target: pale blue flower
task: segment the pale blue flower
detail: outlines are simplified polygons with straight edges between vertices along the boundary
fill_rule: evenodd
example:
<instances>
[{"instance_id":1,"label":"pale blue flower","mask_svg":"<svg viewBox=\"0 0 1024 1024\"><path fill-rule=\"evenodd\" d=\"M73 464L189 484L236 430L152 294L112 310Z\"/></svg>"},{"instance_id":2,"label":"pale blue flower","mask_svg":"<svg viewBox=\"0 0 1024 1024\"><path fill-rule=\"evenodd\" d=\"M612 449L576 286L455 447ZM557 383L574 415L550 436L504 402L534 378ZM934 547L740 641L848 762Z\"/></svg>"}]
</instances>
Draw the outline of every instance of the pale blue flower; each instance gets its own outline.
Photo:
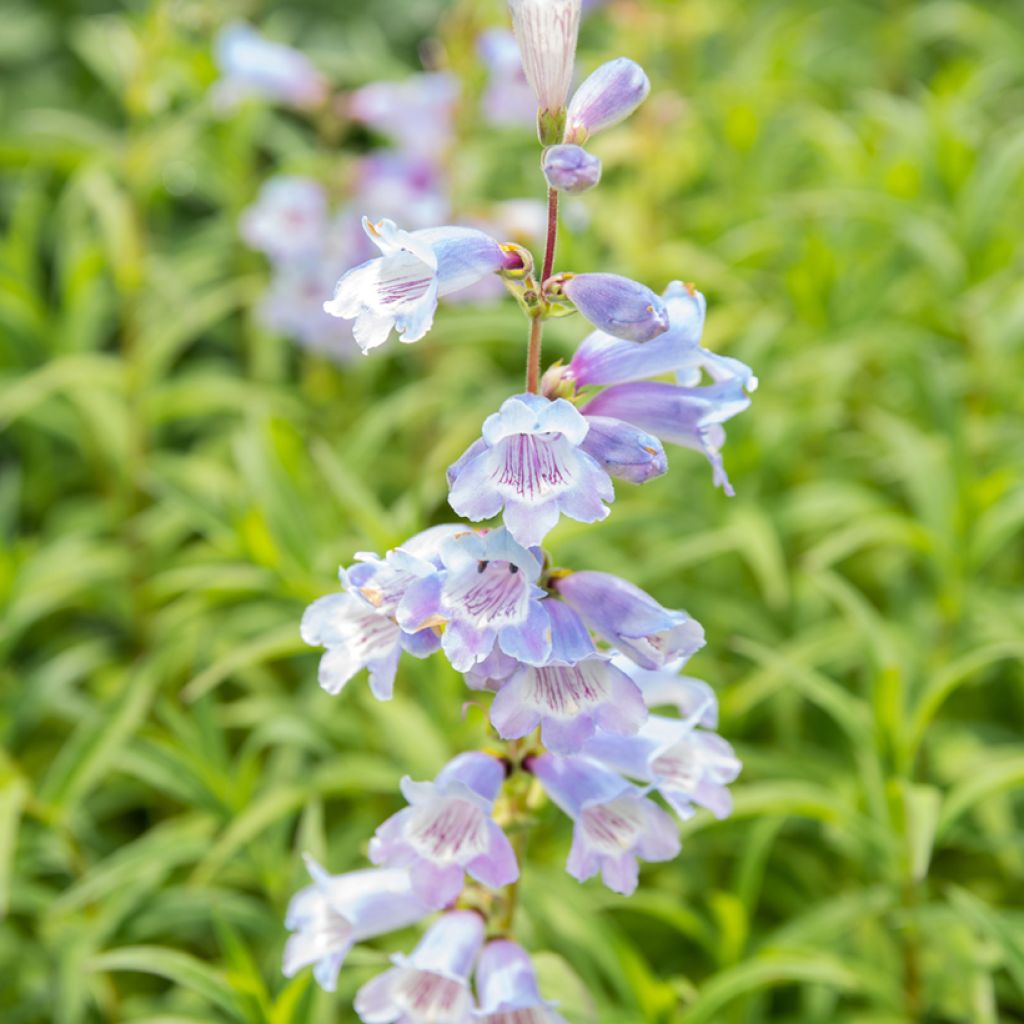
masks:
<instances>
[{"instance_id":1,"label":"pale blue flower","mask_svg":"<svg viewBox=\"0 0 1024 1024\"><path fill-rule=\"evenodd\" d=\"M473 1017L478 1024L568 1024L554 1009L554 1004L544 1000L539 991L536 974L528 954L517 944L509 940L499 939L488 943L480 955L476 970L476 984L480 1007Z\"/></svg>"},{"instance_id":2,"label":"pale blue flower","mask_svg":"<svg viewBox=\"0 0 1024 1024\"><path fill-rule=\"evenodd\" d=\"M578 87L569 104L565 137L566 142L582 144L594 133L619 123L629 116L650 94L650 82L645 72L636 62L624 57L604 63Z\"/></svg>"},{"instance_id":3,"label":"pale blue flower","mask_svg":"<svg viewBox=\"0 0 1024 1024\"><path fill-rule=\"evenodd\" d=\"M616 274L599 273L557 275L553 280L588 321L606 333L635 342L648 342L664 333L669 327L669 316L662 299L646 286Z\"/></svg>"},{"instance_id":4,"label":"pale blue flower","mask_svg":"<svg viewBox=\"0 0 1024 1024\"><path fill-rule=\"evenodd\" d=\"M574 195L585 193L596 186L600 182L602 168L601 161L578 145L563 144L549 147L545 149L542 160L542 170L549 186L561 192Z\"/></svg>"}]
</instances>

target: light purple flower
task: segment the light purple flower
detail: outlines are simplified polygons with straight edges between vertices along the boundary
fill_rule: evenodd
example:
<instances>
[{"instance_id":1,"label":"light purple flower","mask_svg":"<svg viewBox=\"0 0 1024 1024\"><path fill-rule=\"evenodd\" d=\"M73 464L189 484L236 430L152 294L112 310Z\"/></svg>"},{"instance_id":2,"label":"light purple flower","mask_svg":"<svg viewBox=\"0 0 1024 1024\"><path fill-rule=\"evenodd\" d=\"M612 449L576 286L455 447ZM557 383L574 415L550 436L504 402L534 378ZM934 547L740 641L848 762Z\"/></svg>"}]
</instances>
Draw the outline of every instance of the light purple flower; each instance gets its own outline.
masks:
<instances>
[{"instance_id":1,"label":"light purple flower","mask_svg":"<svg viewBox=\"0 0 1024 1024\"><path fill-rule=\"evenodd\" d=\"M416 1024L423 1021L432 1024L470 1024L473 999L468 980L484 938L484 922L477 913L470 911L454 911L441 916L426 932L411 956L396 955L392 957L393 967L364 985L356 995L354 1007L364 1024Z\"/></svg>"},{"instance_id":2,"label":"light purple flower","mask_svg":"<svg viewBox=\"0 0 1024 1024\"><path fill-rule=\"evenodd\" d=\"M470 530L449 539L440 548L444 571L439 575L425 577L409 588L398 613L398 622L410 633L434 624L444 624L443 649L456 670L465 672L486 659L497 645L506 655L531 664L543 664L551 654L551 626L544 603L545 592L536 585L542 567L535 555L518 544L505 528L482 533Z\"/></svg>"},{"instance_id":3,"label":"light purple flower","mask_svg":"<svg viewBox=\"0 0 1024 1024\"><path fill-rule=\"evenodd\" d=\"M389 219L372 224L364 218L364 230L381 251L382 256L368 261L347 272L338 282L333 299L324 304L325 311L336 317L355 321L354 336L364 352L383 344L396 329L402 342L411 343L421 339L431 327L439 297L469 286L489 274L497 272L505 264L506 256L498 243L482 232L467 228L445 227L408 232L401 230Z\"/></svg>"},{"instance_id":4,"label":"light purple flower","mask_svg":"<svg viewBox=\"0 0 1024 1024\"><path fill-rule=\"evenodd\" d=\"M574 195L584 193L595 187L599 183L601 176L601 161L578 145L565 145L548 146L544 151L542 159L542 170L549 186L559 191Z\"/></svg>"},{"instance_id":5,"label":"light purple flower","mask_svg":"<svg viewBox=\"0 0 1024 1024\"><path fill-rule=\"evenodd\" d=\"M623 420L650 432L665 441L702 452L712 466L714 483L731 496L735 494L724 468L721 451L726 438L722 423L748 408L751 400L738 379L731 379L707 386L690 388L655 382L630 383L613 386L600 393L583 408L584 414L610 417Z\"/></svg>"},{"instance_id":6,"label":"light purple flower","mask_svg":"<svg viewBox=\"0 0 1024 1024\"><path fill-rule=\"evenodd\" d=\"M477 49L489 73L489 79L482 101L482 108L485 118L491 123L500 127L511 127L532 125L536 117L536 100L524 73L518 47L513 34L503 29L490 29L482 34L477 41Z\"/></svg>"},{"instance_id":7,"label":"light purple flower","mask_svg":"<svg viewBox=\"0 0 1024 1024\"><path fill-rule=\"evenodd\" d=\"M504 683L493 700L490 715L492 724L503 739L516 739L527 735L539 725L544 746L557 753L576 753L600 726L605 731L621 735L633 735L646 719L647 711L640 691L628 675L613 666L607 658L596 654L575 664L554 663L538 667L523 665Z\"/></svg>"},{"instance_id":8,"label":"light purple flower","mask_svg":"<svg viewBox=\"0 0 1024 1024\"><path fill-rule=\"evenodd\" d=\"M213 88L213 101L221 109L229 111L248 98L258 98L302 109L318 106L327 100L328 84L304 54L288 46L267 40L248 24L234 23L224 28L218 35L215 46L215 59L222 76Z\"/></svg>"},{"instance_id":9,"label":"light purple flower","mask_svg":"<svg viewBox=\"0 0 1024 1024\"><path fill-rule=\"evenodd\" d=\"M565 141L582 144L594 133L619 123L630 115L646 98L650 91L650 82L645 72L635 61L623 57L605 63L592 73L578 88L569 103Z\"/></svg>"},{"instance_id":10,"label":"light purple flower","mask_svg":"<svg viewBox=\"0 0 1024 1024\"><path fill-rule=\"evenodd\" d=\"M524 73L536 96L538 107L542 112L555 113L564 110L573 73L581 10L581 0L509 0L514 32L520 51Z\"/></svg>"},{"instance_id":11,"label":"light purple flower","mask_svg":"<svg viewBox=\"0 0 1024 1024\"><path fill-rule=\"evenodd\" d=\"M624 656L618 655L612 658L614 664L625 672L638 685L649 708L662 707L674 707L682 719L692 719L696 724L712 730L718 726L718 701L713 689L703 680L679 674L688 659L683 658L668 664L663 668L653 670L643 669Z\"/></svg>"},{"instance_id":12,"label":"light purple flower","mask_svg":"<svg viewBox=\"0 0 1024 1024\"><path fill-rule=\"evenodd\" d=\"M639 484L664 474L667 470L667 459L661 442L652 435L631 424L619 420L598 416L587 416L588 432L581 446L582 450L592 457L610 476L630 482Z\"/></svg>"},{"instance_id":13,"label":"light purple flower","mask_svg":"<svg viewBox=\"0 0 1024 1024\"><path fill-rule=\"evenodd\" d=\"M446 179L436 163L426 156L402 151L380 150L359 158L355 167L353 204L366 211L370 220L375 222L385 218L400 219L410 227L420 229L443 223L448 219L451 206Z\"/></svg>"},{"instance_id":14,"label":"light purple flower","mask_svg":"<svg viewBox=\"0 0 1024 1024\"><path fill-rule=\"evenodd\" d=\"M600 734L589 740L582 749L586 756L598 760L614 770L655 787L683 820L693 816L695 804L705 807L720 819L727 817L732 811L732 797L726 786L737 778L742 767L730 744L716 733L696 728L697 714L683 720L652 715L636 734L628 737Z\"/></svg>"},{"instance_id":15,"label":"light purple flower","mask_svg":"<svg viewBox=\"0 0 1024 1024\"><path fill-rule=\"evenodd\" d=\"M601 572L581 571L559 577L553 582L557 593L583 620L587 626L637 664L646 669L658 669L679 658L689 657L704 645L704 629L684 611L666 609L640 588L613 575Z\"/></svg>"},{"instance_id":16,"label":"light purple flower","mask_svg":"<svg viewBox=\"0 0 1024 1024\"><path fill-rule=\"evenodd\" d=\"M671 860L679 853L680 843L676 826L672 818L646 797L637 788L597 762L579 757L561 758L546 754L528 761L529 770L539 779L550 799L574 821L573 840L567 865L568 873L581 882L600 872L606 886L623 895L631 895L638 885L638 858L654 862Z\"/></svg>"},{"instance_id":17,"label":"light purple flower","mask_svg":"<svg viewBox=\"0 0 1024 1024\"><path fill-rule=\"evenodd\" d=\"M431 908L420 900L413 891L407 871L371 869L335 876L330 875L308 854L304 859L314 884L300 891L293 897L287 912L286 927L293 932L285 946L282 969L285 976L292 977L305 967L314 965L314 976L318 984L327 991L334 991L338 973L349 951L356 943L392 931L404 928L430 913Z\"/></svg>"},{"instance_id":18,"label":"light purple flower","mask_svg":"<svg viewBox=\"0 0 1024 1024\"><path fill-rule=\"evenodd\" d=\"M606 333L635 342L648 342L666 331L669 326L668 313L662 300L650 288L619 275L604 273L558 275L553 280L587 320Z\"/></svg>"},{"instance_id":19,"label":"light purple flower","mask_svg":"<svg viewBox=\"0 0 1024 1024\"><path fill-rule=\"evenodd\" d=\"M640 344L599 331L589 335L579 347L562 375L578 386L607 385L634 382L673 373L680 385L691 386L699 384L705 372L714 383L737 379L747 391L755 391L758 381L749 367L737 360L715 354L700 346L706 311L706 301L701 293L679 281L674 281L666 289L663 298L669 321L669 329L654 340Z\"/></svg>"},{"instance_id":20,"label":"light purple flower","mask_svg":"<svg viewBox=\"0 0 1024 1024\"><path fill-rule=\"evenodd\" d=\"M444 72L419 73L399 82L374 82L355 91L349 98L349 113L355 119L388 137L405 152L420 154L433 160L449 146L454 130L454 117L460 94L460 83L454 75Z\"/></svg>"},{"instance_id":21,"label":"light purple flower","mask_svg":"<svg viewBox=\"0 0 1024 1024\"><path fill-rule=\"evenodd\" d=\"M582 523L605 519L614 494L608 474L581 447L588 430L587 422L569 402L559 399L552 401L530 393L505 400L499 412L489 416L483 426L482 436L449 471L451 507L459 514L477 522L491 517L503 509L505 525L516 540L527 546L539 544L563 514Z\"/></svg>"},{"instance_id":22,"label":"light purple flower","mask_svg":"<svg viewBox=\"0 0 1024 1024\"><path fill-rule=\"evenodd\" d=\"M487 944L480 956L476 970L476 983L480 1006L475 1015L478 1024L568 1024L554 1009L554 1004L543 1000L539 991L535 972L528 954L517 944L508 940L495 940Z\"/></svg>"},{"instance_id":23,"label":"light purple flower","mask_svg":"<svg viewBox=\"0 0 1024 1024\"><path fill-rule=\"evenodd\" d=\"M453 902L460 895L465 871L482 884L495 888L511 884L518 878L518 868L512 847L503 831L490 816L505 777L504 765L495 758L483 753L465 753L450 761L433 782L414 782L408 777L402 778L401 790L410 806L391 817L378 828L368 850L372 863L409 869L414 891L420 899L438 908Z\"/></svg>"},{"instance_id":24,"label":"light purple flower","mask_svg":"<svg viewBox=\"0 0 1024 1024\"><path fill-rule=\"evenodd\" d=\"M240 223L240 234L249 247L264 253L276 262L302 257L319 249L326 233L327 201L323 187L315 180L298 176L277 176L265 182L255 203L243 212Z\"/></svg>"}]
</instances>

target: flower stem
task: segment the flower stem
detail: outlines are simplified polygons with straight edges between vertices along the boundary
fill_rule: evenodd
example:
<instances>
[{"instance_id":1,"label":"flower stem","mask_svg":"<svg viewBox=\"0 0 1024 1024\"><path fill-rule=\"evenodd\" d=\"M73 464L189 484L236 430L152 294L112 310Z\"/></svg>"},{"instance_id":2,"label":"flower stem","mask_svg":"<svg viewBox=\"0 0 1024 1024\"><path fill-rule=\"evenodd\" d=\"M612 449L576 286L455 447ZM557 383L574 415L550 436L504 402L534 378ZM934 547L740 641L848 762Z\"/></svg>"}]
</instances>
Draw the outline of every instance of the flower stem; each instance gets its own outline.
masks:
<instances>
[{"instance_id":1,"label":"flower stem","mask_svg":"<svg viewBox=\"0 0 1024 1024\"><path fill-rule=\"evenodd\" d=\"M542 315L539 311L531 320L527 360L527 375L526 388L529 393L538 393L540 387L543 322ZM553 269L558 227L558 192L552 188L548 189L547 226L545 252L541 278L541 286L551 275Z\"/></svg>"}]
</instances>

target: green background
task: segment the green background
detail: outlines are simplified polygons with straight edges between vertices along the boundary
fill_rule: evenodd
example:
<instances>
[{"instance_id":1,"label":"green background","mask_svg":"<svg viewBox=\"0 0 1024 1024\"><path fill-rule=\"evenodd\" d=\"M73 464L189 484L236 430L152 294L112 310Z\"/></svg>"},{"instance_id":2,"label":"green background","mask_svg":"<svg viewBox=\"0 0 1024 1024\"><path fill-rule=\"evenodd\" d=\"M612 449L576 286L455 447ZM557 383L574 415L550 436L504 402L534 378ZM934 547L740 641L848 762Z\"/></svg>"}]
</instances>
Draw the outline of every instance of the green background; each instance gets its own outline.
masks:
<instances>
[{"instance_id":1,"label":"green background","mask_svg":"<svg viewBox=\"0 0 1024 1024\"><path fill-rule=\"evenodd\" d=\"M625 53L646 65L655 91L632 121L595 141L607 178L584 202L592 223L564 238L559 267L622 272L660 289L673 277L694 281L709 296L708 346L752 363L762 381L752 408L732 424L725 458L739 497L724 498L697 453L674 449L670 475L637 489L622 485L610 519L591 528L565 521L549 539L560 563L621 573L704 622L710 643L690 665L721 694L722 730L745 761L732 820L717 824L704 812L684 828L681 858L646 870L631 900L564 875L569 830L554 812L542 814L531 843L517 936L539 956L546 990L578 1022L686 1024L1024 1021L1024 689L1019 662L1024 651L1024 401L1024 7L1017 1L616 0L584 25L581 67ZM383 550L445 514L444 470L503 397L520 389L526 330L514 304L445 310L423 343L335 366L262 331L253 315L267 267L236 240L237 215L276 169L330 175L351 156L292 115L257 106L220 120L207 104L213 32L234 13L305 49L340 89L411 72L428 35L432 57L466 76L456 179L468 206L541 191L533 139L474 123L474 102L484 82L471 47L478 26L502 21L499 3L301 2L249 6L176 0L116 4L5 0L0 23L0 737L0 1019L6 1024L348 1022L353 991L413 936L385 938L352 954L335 997L279 975L285 903L304 880L298 851L311 850L336 872L361 866L373 828L400 805L399 776L431 777L451 753L487 742L484 718L442 660L403 663L394 702L377 705L360 679L335 699L316 687L316 656L296 636L300 614L358 549ZM569 355L585 325L569 319L550 332L548 355Z\"/></svg>"}]
</instances>

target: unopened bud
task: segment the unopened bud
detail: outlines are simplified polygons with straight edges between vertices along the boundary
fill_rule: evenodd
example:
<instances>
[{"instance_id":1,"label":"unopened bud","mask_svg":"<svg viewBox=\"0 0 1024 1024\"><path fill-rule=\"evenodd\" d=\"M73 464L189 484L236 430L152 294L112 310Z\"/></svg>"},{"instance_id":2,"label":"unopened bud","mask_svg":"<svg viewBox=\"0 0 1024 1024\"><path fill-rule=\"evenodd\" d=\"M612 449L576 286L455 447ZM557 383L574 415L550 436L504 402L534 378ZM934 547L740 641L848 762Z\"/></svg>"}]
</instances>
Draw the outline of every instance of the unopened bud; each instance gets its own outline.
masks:
<instances>
[{"instance_id":1,"label":"unopened bud","mask_svg":"<svg viewBox=\"0 0 1024 1024\"><path fill-rule=\"evenodd\" d=\"M596 186L601 178L601 161L577 145L555 145L545 150L542 160L543 173L550 187L570 194L581 194Z\"/></svg>"},{"instance_id":2,"label":"unopened bud","mask_svg":"<svg viewBox=\"0 0 1024 1024\"><path fill-rule=\"evenodd\" d=\"M556 288L571 300L582 315L597 328L616 337L638 342L649 341L666 331L669 326L668 312L662 299L646 286L619 275L604 273L562 275Z\"/></svg>"},{"instance_id":3,"label":"unopened bud","mask_svg":"<svg viewBox=\"0 0 1024 1024\"><path fill-rule=\"evenodd\" d=\"M650 92L650 81L640 65L627 58L618 58L602 65L587 78L577 90L569 105L565 141L582 144L592 134L622 121L640 105Z\"/></svg>"}]
</instances>

